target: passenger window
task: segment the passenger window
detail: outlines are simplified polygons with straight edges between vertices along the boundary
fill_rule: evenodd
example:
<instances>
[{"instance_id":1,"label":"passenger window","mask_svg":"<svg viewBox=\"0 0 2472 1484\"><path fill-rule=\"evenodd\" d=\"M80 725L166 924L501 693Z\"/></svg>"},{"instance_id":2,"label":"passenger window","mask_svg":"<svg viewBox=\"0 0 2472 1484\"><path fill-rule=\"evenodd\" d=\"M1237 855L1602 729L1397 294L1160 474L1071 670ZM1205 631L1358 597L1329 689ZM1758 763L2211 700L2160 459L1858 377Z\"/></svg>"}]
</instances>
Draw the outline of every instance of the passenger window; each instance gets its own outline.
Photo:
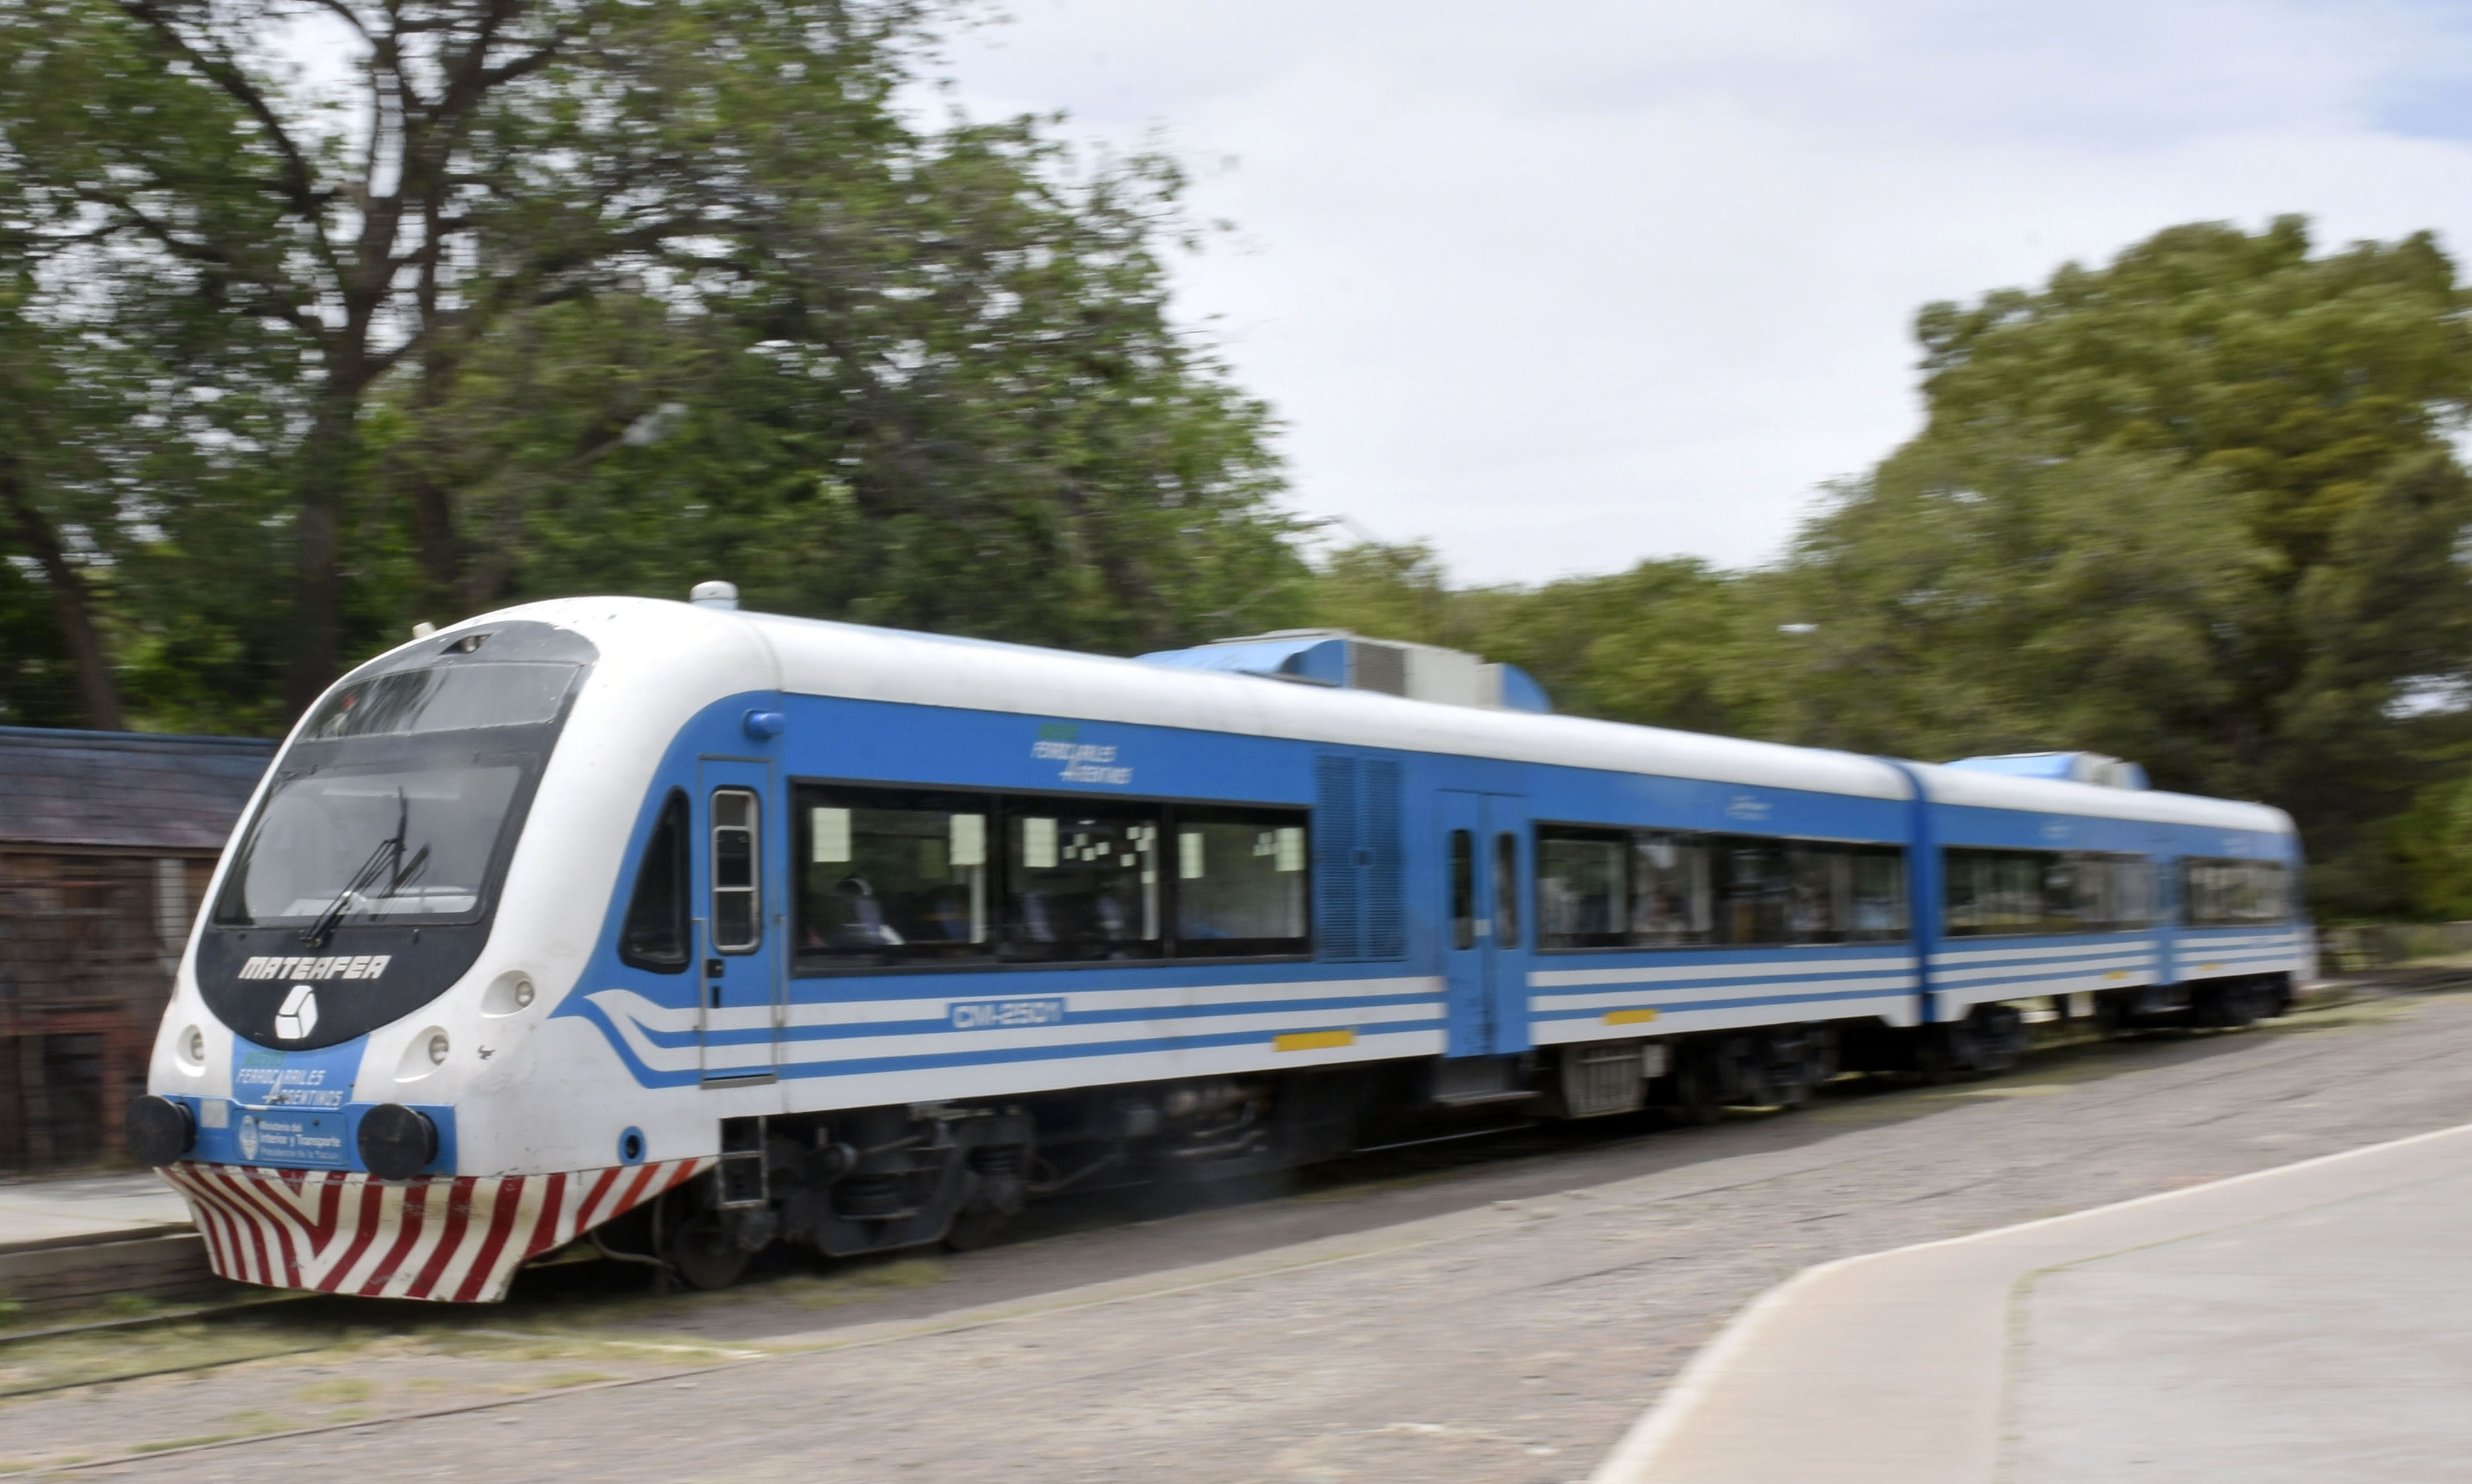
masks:
<instances>
[{"instance_id":1,"label":"passenger window","mask_svg":"<svg viewBox=\"0 0 2472 1484\"><path fill-rule=\"evenodd\" d=\"M644 848L620 936L620 960L633 967L662 973L678 973L687 966L691 953L689 938L690 905L687 796L674 789L664 804Z\"/></svg>"},{"instance_id":2,"label":"passenger window","mask_svg":"<svg viewBox=\"0 0 2472 1484\"><path fill-rule=\"evenodd\" d=\"M1723 941L1729 944L1783 944L1791 941L1796 892L1784 842L1737 836L1722 837L1714 850L1718 917Z\"/></svg>"},{"instance_id":3,"label":"passenger window","mask_svg":"<svg viewBox=\"0 0 2472 1484\"><path fill-rule=\"evenodd\" d=\"M1547 826L1538 829L1536 870L1540 947L1551 949L1617 947L1626 945L1627 892L1625 857L1630 846L1627 832Z\"/></svg>"},{"instance_id":4,"label":"passenger window","mask_svg":"<svg viewBox=\"0 0 2472 1484\"><path fill-rule=\"evenodd\" d=\"M1518 908L1518 857L1516 836L1508 832L1497 834L1494 868L1496 930L1500 946L1507 949L1518 947L1520 938Z\"/></svg>"},{"instance_id":5,"label":"passenger window","mask_svg":"<svg viewBox=\"0 0 2472 1484\"><path fill-rule=\"evenodd\" d=\"M1463 951L1474 947L1476 938L1475 920L1474 849L1471 833L1465 830L1453 830L1450 836L1450 904L1454 948Z\"/></svg>"},{"instance_id":6,"label":"passenger window","mask_svg":"<svg viewBox=\"0 0 2472 1484\"><path fill-rule=\"evenodd\" d=\"M1788 926L1792 943L1822 943L1878 941L1902 937L1905 927L1902 853L1896 849L1810 842L1791 847L1793 888Z\"/></svg>"},{"instance_id":7,"label":"passenger window","mask_svg":"<svg viewBox=\"0 0 2472 1484\"><path fill-rule=\"evenodd\" d=\"M1156 807L1042 800L1019 802L1010 808L1006 821L1007 904L1002 952L1008 958L1065 960L1160 956L1164 946L1158 860L1160 826Z\"/></svg>"},{"instance_id":8,"label":"passenger window","mask_svg":"<svg viewBox=\"0 0 2472 1484\"><path fill-rule=\"evenodd\" d=\"M1628 942L1633 946L1653 947L1704 944L1714 940L1714 913L1707 844L1696 838L1669 832L1633 832L1629 856L1632 870Z\"/></svg>"},{"instance_id":9,"label":"passenger window","mask_svg":"<svg viewBox=\"0 0 2472 1484\"><path fill-rule=\"evenodd\" d=\"M2153 863L2145 857L2104 853L1951 848L1943 852L1945 930L1952 936L2107 931L2151 926L2155 914Z\"/></svg>"},{"instance_id":10,"label":"passenger window","mask_svg":"<svg viewBox=\"0 0 2472 1484\"><path fill-rule=\"evenodd\" d=\"M1181 957L1302 954L1310 951L1307 814L1300 811L1179 809L1176 813L1176 951Z\"/></svg>"},{"instance_id":11,"label":"passenger window","mask_svg":"<svg viewBox=\"0 0 2472 1484\"><path fill-rule=\"evenodd\" d=\"M1903 851L1899 847L1602 827L1544 825L1537 828L1538 949L1668 948L1711 944L1775 945L1900 940L1908 931Z\"/></svg>"},{"instance_id":12,"label":"passenger window","mask_svg":"<svg viewBox=\"0 0 2472 1484\"><path fill-rule=\"evenodd\" d=\"M796 908L797 957L805 965L819 968L989 956L993 950L989 802L985 796L800 786L794 794L797 887Z\"/></svg>"},{"instance_id":13,"label":"passenger window","mask_svg":"<svg viewBox=\"0 0 2472 1484\"><path fill-rule=\"evenodd\" d=\"M2288 869L2282 862L2253 860L2190 858L2183 861L2185 922L2194 927L2253 927L2281 923L2292 914Z\"/></svg>"},{"instance_id":14,"label":"passenger window","mask_svg":"<svg viewBox=\"0 0 2472 1484\"><path fill-rule=\"evenodd\" d=\"M712 943L717 952L741 954L755 950L762 940L758 864L758 810L756 796L746 789L723 789L711 795L711 849Z\"/></svg>"}]
</instances>

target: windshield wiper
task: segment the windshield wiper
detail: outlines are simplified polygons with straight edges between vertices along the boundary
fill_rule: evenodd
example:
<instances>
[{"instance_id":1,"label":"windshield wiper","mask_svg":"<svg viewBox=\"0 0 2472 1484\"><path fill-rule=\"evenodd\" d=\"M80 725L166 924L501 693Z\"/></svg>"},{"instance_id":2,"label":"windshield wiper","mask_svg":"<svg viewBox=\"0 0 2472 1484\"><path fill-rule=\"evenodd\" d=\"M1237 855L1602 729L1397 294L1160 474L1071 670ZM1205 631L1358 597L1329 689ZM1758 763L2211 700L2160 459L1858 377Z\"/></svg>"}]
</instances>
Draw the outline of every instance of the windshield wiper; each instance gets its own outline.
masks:
<instances>
[{"instance_id":1,"label":"windshield wiper","mask_svg":"<svg viewBox=\"0 0 2472 1484\"><path fill-rule=\"evenodd\" d=\"M388 887L377 895L380 900L391 897L421 872L430 854L425 844L407 861L402 858L408 833L408 799L398 788L398 825L393 835L382 840L312 924L300 935L300 941L309 948L322 948L336 926L348 911L354 898L363 894L383 874L389 874Z\"/></svg>"}]
</instances>

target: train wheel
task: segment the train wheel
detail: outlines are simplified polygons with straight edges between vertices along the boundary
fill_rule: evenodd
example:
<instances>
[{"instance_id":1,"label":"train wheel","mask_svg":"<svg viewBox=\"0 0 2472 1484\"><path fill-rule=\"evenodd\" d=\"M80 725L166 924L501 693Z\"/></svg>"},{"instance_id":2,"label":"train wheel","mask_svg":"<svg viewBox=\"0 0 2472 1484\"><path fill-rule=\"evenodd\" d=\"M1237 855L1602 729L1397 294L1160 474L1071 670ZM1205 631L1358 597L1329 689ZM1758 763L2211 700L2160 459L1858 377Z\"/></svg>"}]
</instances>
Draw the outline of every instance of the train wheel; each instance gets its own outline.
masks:
<instances>
[{"instance_id":1,"label":"train wheel","mask_svg":"<svg viewBox=\"0 0 2472 1484\"><path fill-rule=\"evenodd\" d=\"M956 1253L976 1251L993 1244L1010 1221L1012 1213L987 1207L977 1211L965 1210L955 1216L943 1239L943 1246Z\"/></svg>"},{"instance_id":2,"label":"train wheel","mask_svg":"<svg viewBox=\"0 0 2472 1484\"><path fill-rule=\"evenodd\" d=\"M1700 1048L1684 1048L1673 1074L1674 1109L1683 1123L1703 1126L1716 1124L1723 1119L1725 1106L1718 1070L1712 1058Z\"/></svg>"},{"instance_id":3,"label":"train wheel","mask_svg":"<svg viewBox=\"0 0 2472 1484\"><path fill-rule=\"evenodd\" d=\"M752 1259L722 1213L704 1207L688 1192L680 1192L686 1196L664 1211L659 1253L680 1279L693 1288L709 1291L729 1287L744 1275Z\"/></svg>"}]
</instances>

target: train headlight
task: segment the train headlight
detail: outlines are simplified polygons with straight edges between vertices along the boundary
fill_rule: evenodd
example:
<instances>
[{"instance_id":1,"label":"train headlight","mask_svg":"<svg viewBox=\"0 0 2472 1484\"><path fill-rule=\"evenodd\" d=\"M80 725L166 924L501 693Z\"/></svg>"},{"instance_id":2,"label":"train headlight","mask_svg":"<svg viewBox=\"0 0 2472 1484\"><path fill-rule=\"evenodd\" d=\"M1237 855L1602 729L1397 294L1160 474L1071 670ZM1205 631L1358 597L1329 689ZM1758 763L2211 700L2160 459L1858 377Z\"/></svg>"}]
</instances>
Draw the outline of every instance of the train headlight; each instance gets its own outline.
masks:
<instances>
[{"instance_id":1,"label":"train headlight","mask_svg":"<svg viewBox=\"0 0 2472 1484\"><path fill-rule=\"evenodd\" d=\"M436 1074L449 1058L452 1043L446 1030L434 1025L418 1030L403 1046L393 1073L397 1083L413 1083Z\"/></svg>"},{"instance_id":2,"label":"train headlight","mask_svg":"<svg viewBox=\"0 0 2472 1484\"><path fill-rule=\"evenodd\" d=\"M182 1071L192 1075L204 1072L207 1050L206 1042L202 1029L195 1025L187 1026L177 1044L175 1053Z\"/></svg>"},{"instance_id":3,"label":"train headlight","mask_svg":"<svg viewBox=\"0 0 2472 1484\"><path fill-rule=\"evenodd\" d=\"M483 994L481 1007L484 1015L493 1018L502 1018L517 1014L529 1007L536 997L535 985L527 973L510 970L494 978Z\"/></svg>"}]
</instances>

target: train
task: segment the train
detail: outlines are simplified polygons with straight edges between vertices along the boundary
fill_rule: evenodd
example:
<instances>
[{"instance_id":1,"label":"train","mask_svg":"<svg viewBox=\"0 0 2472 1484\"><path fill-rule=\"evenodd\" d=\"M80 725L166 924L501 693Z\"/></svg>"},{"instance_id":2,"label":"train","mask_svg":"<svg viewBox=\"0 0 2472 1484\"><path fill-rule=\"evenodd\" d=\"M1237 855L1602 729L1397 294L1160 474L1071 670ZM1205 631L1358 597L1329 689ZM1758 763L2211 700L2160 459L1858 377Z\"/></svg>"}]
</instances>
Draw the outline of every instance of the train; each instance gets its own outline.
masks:
<instances>
[{"instance_id":1,"label":"train","mask_svg":"<svg viewBox=\"0 0 2472 1484\"><path fill-rule=\"evenodd\" d=\"M2070 752L1925 764L1557 716L1533 678L1448 649L1309 629L1126 659L746 611L720 582L682 601L610 597L531 602L421 634L347 673L302 716L257 789L206 892L128 1127L131 1151L185 1195L220 1275L277 1287L450 1302L496 1302L524 1265L593 1253L717 1288L777 1242L833 1256L991 1241L1032 1198L1118 1182L1231 1180L1334 1157L1391 1129L1667 1111L1701 1122L1733 1106L1795 1107L1840 1071L1990 1073L2017 1059L2030 1017L2086 1016L2104 1027L2243 1025L2283 1009L2315 962L2294 823L2275 808L2151 789L2133 765Z\"/></svg>"}]
</instances>

